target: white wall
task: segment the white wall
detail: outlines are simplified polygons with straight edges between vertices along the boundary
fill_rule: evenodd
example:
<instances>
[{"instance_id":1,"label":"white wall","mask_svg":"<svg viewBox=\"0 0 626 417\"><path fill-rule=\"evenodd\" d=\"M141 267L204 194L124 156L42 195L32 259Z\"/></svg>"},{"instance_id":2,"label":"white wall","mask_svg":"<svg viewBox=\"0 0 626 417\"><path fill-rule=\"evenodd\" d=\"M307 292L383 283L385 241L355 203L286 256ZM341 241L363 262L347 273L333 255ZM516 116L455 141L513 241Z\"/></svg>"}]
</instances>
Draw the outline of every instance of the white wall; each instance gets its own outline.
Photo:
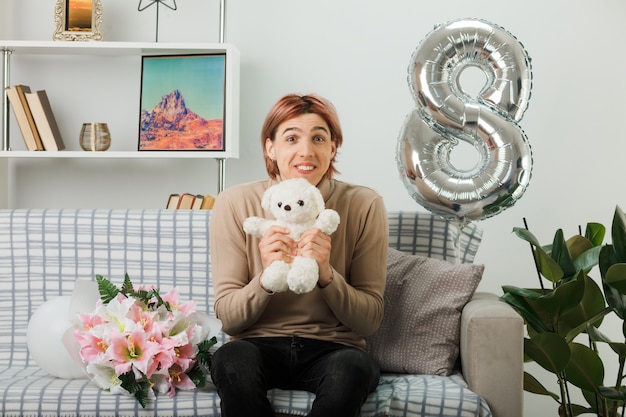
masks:
<instances>
[{"instance_id":1,"label":"white wall","mask_svg":"<svg viewBox=\"0 0 626 417\"><path fill-rule=\"evenodd\" d=\"M267 109L278 98L286 92L318 92L335 102L343 122L345 145L339 152L340 179L372 186L383 195L389 210L421 210L420 206L412 200L399 179L395 159L395 147L402 123L415 104L406 83L408 61L414 49L435 24L462 17L479 17L505 27L521 41L532 58L534 80L530 105L521 124L531 143L534 157L533 177L528 191L512 208L479 223L486 230L477 261L487 265L481 288L501 294L501 285L537 286L529 248L510 231L525 219L542 242L549 243L556 228L562 228L569 237L589 220L609 225L616 205L626 208L624 189L626 144L623 135L626 60L622 41L626 36L626 3L621 0L529 0L521 2L487 0L431 2L412 0L231 0L227 6L226 42L234 43L241 51L241 158L227 163L227 186L264 177L258 134ZM172 191L214 189L213 166L202 161L180 161L149 163L112 162L94 163L92 176L84 175L82 161L65 161L65 174L56 176L57 161L37 165L21 162L12 164L19 177L13 186L18 207L106 206L160 206ZM175 13L161 6L160 41L217 41L216 0L181 0ZM137 13L138 0L103 0L105 40L154 41L154 8ZM12 33L2 35L18 39L49 40L53 32L53 1L11 0L12 9L2 2L0 27L11 27ZM525 416L556 415L555 403L527 393ZM96 115L114 125L135 116L102 111ZM109 176L114 187L99 186L99 176ZM620 334L617 321L608 333L616 340ZM75 194L75 186L85 185L93 192ZM556 390L553 380L549 375L544 383ZM128 178L140 181L141 194ZM69 138L79 126L67 126ZM36 84L35 74L22 82ZM39 88L53 88L52 83Z\"/></svg>"}]
</instances>

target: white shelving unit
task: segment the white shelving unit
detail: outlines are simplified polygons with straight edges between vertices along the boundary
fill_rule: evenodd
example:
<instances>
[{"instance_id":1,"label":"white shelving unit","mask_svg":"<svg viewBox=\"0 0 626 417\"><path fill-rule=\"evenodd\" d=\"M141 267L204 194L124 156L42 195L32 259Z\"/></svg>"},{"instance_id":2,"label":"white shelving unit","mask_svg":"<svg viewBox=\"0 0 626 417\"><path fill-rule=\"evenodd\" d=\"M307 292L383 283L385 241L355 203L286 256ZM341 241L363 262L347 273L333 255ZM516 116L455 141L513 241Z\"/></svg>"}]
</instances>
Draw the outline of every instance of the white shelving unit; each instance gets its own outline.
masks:
<instances>
[{"instance_id":1,"label":"white shelving unit","mask_svg":"<svg viewBox=\"0 0 626 417\"><path fill-rule=\"evenodd\" d=\"M70 42L48 41L0 41L0 49L3 53L3 82L2 141L0 145L0 208L11 206L9 189L10 175L9 162L13 159L35 158L124 159L160 159L201 158L218 160L217 180L219 193L224 187L225 159L239 157L239 91L240 67L239 52L234 45L226 43L145 43L123 42ZM11 138L16 141L16 134L10 135L10 131L18 127L10 126L10 105L4 89L11 85L11 69L15 60L28 60L34 57L38 59L45 58L51 61L66 63L76 59L78 67L88 59L103 59L108 62L118 59L132 62L133 68L140 68L142 56L155 55L214 54L212 53L226 53L226 59L224 139L225 149L220 151L135 151L137 137L121 138L129 142L123 146L123 150L110 150L102 152L92 152L76 151L71 149L57 152L12 150ZM113 72L107 75L111 80L97 80L96 82L115 84L116 77L129 77L129 74L117 74ZM135 92L129 92L122 90L119 96L139 102ZM61 78L57 82L72 85L72 75L68 73L66 81ZM77 106L86 106L90 103L78 103Z\"/></svg>"}]
</instances>

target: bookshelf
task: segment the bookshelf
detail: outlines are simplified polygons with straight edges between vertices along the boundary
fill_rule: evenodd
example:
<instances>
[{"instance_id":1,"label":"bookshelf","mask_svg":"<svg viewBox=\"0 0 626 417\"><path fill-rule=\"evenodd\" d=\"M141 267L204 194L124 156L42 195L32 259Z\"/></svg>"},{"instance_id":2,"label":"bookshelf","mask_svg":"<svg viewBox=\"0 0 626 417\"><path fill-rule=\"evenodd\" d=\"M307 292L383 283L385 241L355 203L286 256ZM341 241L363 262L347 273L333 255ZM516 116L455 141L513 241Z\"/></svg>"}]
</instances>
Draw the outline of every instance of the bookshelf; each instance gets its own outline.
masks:
<instances>
[{"instance_id":1,"label":"bookshelf","mask_svg":"<svg viewBox=\"0 0 626 417\"><path fill-rule=\"evenodd\" d=\"M217 161L217 191L224 189L225 162L228 158L239 158L239 89L240 67L239 52L234 45L226 43L166 43L42 41L0 41L0 49L3 55L2 68L3 72L2 139L0 146L0 208L12 208L11 199L8 192L11 175L10 164L12 160L57 159L111 159L131 161L135 159L159 159L164 160L189 158L194 159L209 159ZM142 56L204 54L225 53L226 57L224 136L225 148L219 151L137 151L138 139L137 135L139 112L139 92ZM11 108L3 89L17 83L30 84L29 79L12 80L18 73L12 74L13 68L18 68L20 76L40 77L36 67L45 62L46 70L56 72L54 82L45 78L35 89L50 89L72 85L82 72L94 71L90 68L82 70L82 66L95 65L94 61L105 63L111 68L105 71L107 79L99 76L92 84L106 84L105 88L111 90L125 101L136 103L125 108L126 121L136 121L132 127L125 122L121 134L113 137L111 149L103 152L90 152L79 150L73 137L64 134L65 151L28 151L18 149L24 144L16 124L12 122L10 115ZM79 97L70 101L78 110L91 104L89 97ZM61 107L70 104L58 100L52 104L57 118L61 125L63 114ZM120 112L115 103L111 103L111 113ZM82 83L85 91L89 89L88 83ZM71 126L76 127L78 121L73 121ZM57 97L65 95L61 89ZM106 121L107 114L101 114Z\"/></svg>"}]
</instances>

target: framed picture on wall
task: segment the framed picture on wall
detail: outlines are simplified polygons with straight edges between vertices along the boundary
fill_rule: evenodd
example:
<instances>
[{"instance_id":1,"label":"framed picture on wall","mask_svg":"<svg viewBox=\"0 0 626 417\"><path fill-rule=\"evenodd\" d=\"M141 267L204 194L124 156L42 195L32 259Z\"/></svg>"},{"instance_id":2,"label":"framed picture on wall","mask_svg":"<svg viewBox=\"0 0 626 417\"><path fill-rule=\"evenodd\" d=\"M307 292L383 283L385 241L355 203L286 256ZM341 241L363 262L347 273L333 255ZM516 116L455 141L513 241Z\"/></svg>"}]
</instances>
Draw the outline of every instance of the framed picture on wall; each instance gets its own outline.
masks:
<instances>
[{"instance_id":1,"label":"framed picture on wall","mask_svg":"<svg viewBox=\"0 0 626 417\"><path fill-rule=\"evenodd\" d=\"M225 53L210 54L143 56L142 60L139 129L139 151L221 151L225 149L224 136L226 59Z\"/></svg>"},{"instance_id":2,"label":"framed picture on wall","mask_svg":"<svg viewBox=\"0 0 626 417\"><path fill-rule=\"evenodd\" d=\"M54 40L68 41L98 41L102 40L102 35L100 31L100 27L102 22L102 11L101 0L57 0L55 7L55 18L56 28L53 37Z\"/></svg>"}]
</instances>

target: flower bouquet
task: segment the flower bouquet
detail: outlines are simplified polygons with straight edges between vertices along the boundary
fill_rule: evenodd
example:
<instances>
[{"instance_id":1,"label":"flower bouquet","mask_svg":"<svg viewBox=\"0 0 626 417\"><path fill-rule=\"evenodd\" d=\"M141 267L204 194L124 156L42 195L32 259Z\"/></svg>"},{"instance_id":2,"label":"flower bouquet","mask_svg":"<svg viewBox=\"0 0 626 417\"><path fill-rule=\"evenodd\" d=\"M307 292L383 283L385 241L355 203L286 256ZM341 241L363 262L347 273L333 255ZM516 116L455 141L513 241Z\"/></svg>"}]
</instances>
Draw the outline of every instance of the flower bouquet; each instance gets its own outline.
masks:
<instances>
[{"instance_id":1,"label":"flower bouquet","mask_svg":"<svg viewBox=\"0 0 626 417\"><path fill-rule=\"evenodd\" d=\"M79 355L88 376L100 387L116 394L133 395L144 408L159 394L175 395L177 390L191 390L206 385L211 359L210 348L217 343L216 337L208 338L211 318L205 314L194 312L195 302L180 303L178 291L174 289L162 296L156 288L134 288L127 273L120 289L100 275L96 276L100 297L93 313L79 313L79 323L74 331L74 336L80 348Z\"/></svg>"}]
</instances>

